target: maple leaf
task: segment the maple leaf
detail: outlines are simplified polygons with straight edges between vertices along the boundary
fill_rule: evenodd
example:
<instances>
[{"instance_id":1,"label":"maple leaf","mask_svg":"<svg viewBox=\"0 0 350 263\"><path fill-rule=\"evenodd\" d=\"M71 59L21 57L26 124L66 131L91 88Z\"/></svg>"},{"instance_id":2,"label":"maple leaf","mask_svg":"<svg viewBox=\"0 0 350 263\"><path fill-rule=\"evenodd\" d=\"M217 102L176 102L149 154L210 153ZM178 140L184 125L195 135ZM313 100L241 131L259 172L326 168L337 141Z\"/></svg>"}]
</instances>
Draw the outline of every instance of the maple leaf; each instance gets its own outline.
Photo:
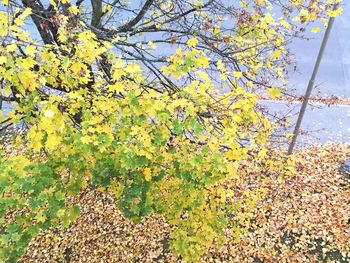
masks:
<instances>
[{"instance_id":1,"label":"maple leaf","mask_svg":"<svg viewBox=\"0 0 350 263\"><path fill-rule=\"evenodd\" d=\"M194 38L190 38L187 42L187 45L192 48L192 47L196 47L198 43L198 42L197 38L193 37Z\"/></svg>"},{"instance_id":2,"label":"maple leaf","mask_svg":"<svg viewBox=\"0 0 350 263\"><path fill-rule=\"evenodd\" d=\"M151 169L147 167L147 169L146 167L143 171L143 175L144 173L145 179L146 181L150 181L152 177L152 171Z\"/></svg>"}]
</instances>

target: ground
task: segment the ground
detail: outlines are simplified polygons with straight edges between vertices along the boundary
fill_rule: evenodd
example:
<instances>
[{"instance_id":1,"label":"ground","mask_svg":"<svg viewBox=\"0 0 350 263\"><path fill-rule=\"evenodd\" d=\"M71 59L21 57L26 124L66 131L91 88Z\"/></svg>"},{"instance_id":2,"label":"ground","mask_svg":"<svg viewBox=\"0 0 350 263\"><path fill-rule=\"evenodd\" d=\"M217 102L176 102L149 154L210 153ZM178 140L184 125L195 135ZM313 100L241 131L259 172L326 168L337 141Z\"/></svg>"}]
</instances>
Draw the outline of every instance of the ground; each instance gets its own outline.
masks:
<instances>
[{"instance_id":1,"label":"ground","mask_svg":"<svg viewBox=\"0 0 350 263\"><path fill-rule=\"evenodd\" d=\"M247 231L241 234L240 241L236 242L229 238L224 246L220 248L214 245L202 259L203 262L324 262L330 261L341 262L350 262L350 182L344 180L338 176L338 167L345 159L350 157L350 144L328 144L321 146L312 146L303 149L296 154L295 161L295 171L293 175L266 179L262 182L257 174L248 174L239 191L243 191L255 184L259 184L267 189L267 194L265 199L259 201L252 215L252 219ZM53 229L43 232L32 242L21 262L180 262L181 260L169 252L167 237L171 227L163 218L153 215L146 218L137 224L131 222L124 218L116 207L114 197L106 192L88 189L76 201L81 205L82 211L77 221L66 229Z\"/></svg>"}]
</instances>

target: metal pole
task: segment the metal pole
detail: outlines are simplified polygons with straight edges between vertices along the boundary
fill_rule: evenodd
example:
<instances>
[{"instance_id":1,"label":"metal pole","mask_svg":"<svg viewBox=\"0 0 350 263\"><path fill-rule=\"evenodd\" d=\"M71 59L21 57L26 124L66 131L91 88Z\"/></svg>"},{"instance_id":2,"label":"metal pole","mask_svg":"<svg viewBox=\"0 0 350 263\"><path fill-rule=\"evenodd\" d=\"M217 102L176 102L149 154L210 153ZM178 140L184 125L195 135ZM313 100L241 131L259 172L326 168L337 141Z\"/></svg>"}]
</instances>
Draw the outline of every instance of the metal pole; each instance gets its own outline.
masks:
<instances>
[{"instance_id":1,"label":"metal pole","mask_svg":"<svg viewBox=\"0 0 350 263\"><path fill-rule=\"evenodd\" d=\"M310 81L309 81L301 108L299 114L293 134L292 140L289 146L288 151L288 155L291 155L295 146L298 134L299 134L300 129L304 114L311 94L314 84L315 79L317 75L323 54L334 22L334 17L331 17L328 22L328 26L324 35L323 39L317 58ZM334 5L334 10L336 10L339 4Z\"/></svg>"}]
</instances>

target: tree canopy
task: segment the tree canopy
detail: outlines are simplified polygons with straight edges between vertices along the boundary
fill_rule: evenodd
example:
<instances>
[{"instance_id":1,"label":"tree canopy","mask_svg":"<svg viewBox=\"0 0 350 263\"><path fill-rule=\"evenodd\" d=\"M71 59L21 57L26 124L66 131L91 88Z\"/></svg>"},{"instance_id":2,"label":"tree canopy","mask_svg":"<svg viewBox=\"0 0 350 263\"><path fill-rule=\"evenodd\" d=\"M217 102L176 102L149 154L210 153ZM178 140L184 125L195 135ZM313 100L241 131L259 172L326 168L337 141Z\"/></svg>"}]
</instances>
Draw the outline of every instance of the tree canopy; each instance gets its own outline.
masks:
<instances>
[{"instance_id":1,"label":"tree canopy","mask_svg":"<svg viewBox=\"0 0 350 263\"><path fill-rule=\"evenodd\" d=\"M292 169L290 161L282 162L267 159L266 143L273 130L273 125L256 107L258 90L267 90L271 97L278 97L284 85L290 59L286 45L290 38L300 36L300 28L309 21L320 19L326 24L327 17L339 15L342 9L334 6L335 1L287 1L283 5L278 1L261 0L233 2L217 0L199 1L184 1L150 0L133 2L92 0L72 2L68 0L43 2L36 0L9 1L3 0L0 13L0 81L1 101L11 103L13 108L9 113L0 114L2 131L14 124L25 125L26 132L17 137L17 143L23 145L22 151L10 154L8 147L3 147L0 159L0 221L1 227L0 258L15 262L23 253L28 243L41 229L68 225L79 215L79 207L68 200L88 187L96 187L116 194L120 208L128 218L137 220L150 213L162 214L175 228L170 237L172 249L186 260L196 261L230 224L234 233L244 226L245 217L227 217L243 209L248 210L259 196L248 192L239 204L230 202L231 188L239 178L236 170L248 159L260 169L276 170L286 174Z\"/></svg>"}]
</instances>

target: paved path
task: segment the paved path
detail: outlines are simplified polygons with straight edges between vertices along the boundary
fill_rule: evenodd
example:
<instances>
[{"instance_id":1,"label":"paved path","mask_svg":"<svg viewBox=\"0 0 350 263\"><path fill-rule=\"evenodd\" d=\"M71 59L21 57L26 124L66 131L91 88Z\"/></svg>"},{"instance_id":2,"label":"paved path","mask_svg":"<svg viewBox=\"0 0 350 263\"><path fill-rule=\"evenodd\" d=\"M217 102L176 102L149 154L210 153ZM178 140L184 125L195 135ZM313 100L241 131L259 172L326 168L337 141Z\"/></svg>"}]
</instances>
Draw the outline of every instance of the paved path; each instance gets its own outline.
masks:
<instances>
[{"instance_id":1,"label":"paved path","mask_svg":"<svg viewBox=\"0 0 350 263\"><path fill-rule=\"evenodd\" d=\"M306 113L305 113L301 129L308 134L298 136L298 145L304 145L310 142L326 143L327 141L342 142L350 142L350 106L346 105L329 106L320 104L313 104L308 106ZM281 101L269 101L265 100L260 103L267 107L271 113L276 113L280 115L284 115L288 113L293 123L295 123L302 103L297 102L287 104ZM288 132L292 133L293 129Z\"/></svg>"},{"instance_id":2,"label":"paved path","mask_svg":"<svg viewBox=\"0 0 350 263\"><path fill-rule=\"evenodd\" d=\"M322 62L315 82L317 87L313 90L313 95L329 96L334 95L346 98L350 98L350 1L344 1L344 10L342 15L336 18ZM308 106L302 125L302 130L308 132L308 136L302 136L298 137L298 145L313 141L324 143L328 141L346 142L350 142L350 106L343 105L339 106L314 105L316 106ZM290 47L296 58L298 71L290 75L289 83L291 87L295 88L297 94L304 95L322 41L324 29L317 34L310 33L309 36L313 38L309 41L301 40L294 40ZM289 106L285 102L265 101L261 103L274 112L285 114L291 111L293 116L291 118L295 123L301 104L296 102ZM321 24L313 24L312 27L319 26L322 28Z\"/></svg>"}]
</instances>

